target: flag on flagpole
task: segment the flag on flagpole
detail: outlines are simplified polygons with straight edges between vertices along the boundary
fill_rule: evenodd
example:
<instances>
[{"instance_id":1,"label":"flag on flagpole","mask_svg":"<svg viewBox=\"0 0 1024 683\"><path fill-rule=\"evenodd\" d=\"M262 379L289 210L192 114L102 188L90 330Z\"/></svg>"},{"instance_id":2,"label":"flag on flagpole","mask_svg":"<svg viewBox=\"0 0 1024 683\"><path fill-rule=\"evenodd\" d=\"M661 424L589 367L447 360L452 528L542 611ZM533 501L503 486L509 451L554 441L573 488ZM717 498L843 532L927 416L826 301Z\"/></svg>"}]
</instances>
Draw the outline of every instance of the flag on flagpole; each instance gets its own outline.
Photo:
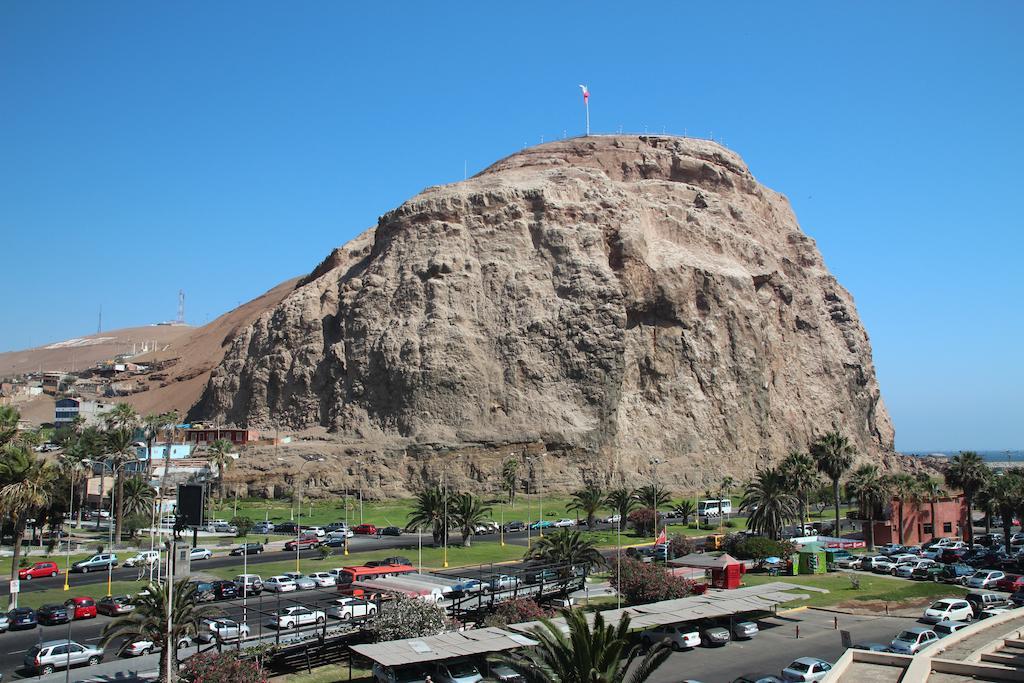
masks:
<instances>
[{"instance_id":1,"label":"flag on flagpole","mask_svg":"<svg viewBox=\"0 0 1024 683\"><path fill-rule=\"evenodd\" d=\"M666 544L667 540L666 529L664 527L660 533L656 540L655 546L656 545Z\"/></svg>"},{"instance_id":2,"label":"flag on flagpole","mask_svg":"<svg viewBox=\"0 0 1024 683\"><path fill-rule=\"evenodd\" d=\"M581 89L583 97L585 104L587 104L589 99L589 91L586 85L580 84L579 86Z\"/></svg>"}]
</instances>

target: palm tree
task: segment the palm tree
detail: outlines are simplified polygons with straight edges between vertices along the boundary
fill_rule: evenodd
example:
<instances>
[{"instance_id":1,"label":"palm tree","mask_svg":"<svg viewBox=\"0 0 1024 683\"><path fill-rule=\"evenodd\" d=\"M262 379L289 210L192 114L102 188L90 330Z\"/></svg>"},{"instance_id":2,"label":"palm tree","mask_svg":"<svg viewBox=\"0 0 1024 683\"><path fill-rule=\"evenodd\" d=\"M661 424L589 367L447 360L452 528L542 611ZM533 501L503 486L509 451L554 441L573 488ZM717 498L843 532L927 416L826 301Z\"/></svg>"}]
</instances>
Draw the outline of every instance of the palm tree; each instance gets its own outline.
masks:
<instances>
[{"instance_id":1,"label":"palm tree","mask_svg":"<svg viewBox=\"0 0 1024 683\"><path fill-rule=\"evenodd\" d=\"M937 499L947 494L946 491L938 481L932 478L925 472L919 472L917 476L919 482L919 486L922 496L927 499L930 505L930 516L932 529L931 536L933 540L937 537L937 524L936 509Z\"/></svg>"},{"instance_id":2,"label":"palm tree","mask_svg":"<svg viewBox=\"0 0 1024 683\"><path fill-rule=\"evenodd\" d=\"M865 536L865 542L869 551L874 549L874 522L876 509L887 502L890 494L888 479L881 476L877 466L865 464L857 468L852 474L846 485L847 497L857 500L862 513L866 515L868 532Z\"/></svg>"},{"instance_id":3,"label":"palm tree","mask_svg":"<svg viewBox=\"0 0 1024 683\"><path fill-rule=\"evenodd\" d=\"M509 458L503 463L501 475L502 486L508 494L508 503L514 507L518 484L518 472L520 465L519 459Z\"/></svg>"},{"instance_id":4,"label":"palm tree","mask_svg":"<svg viewBox=\"0 0 1024 683\"><path fill-rule=\"evenodd\" d=\"M432 534L434 547L441 545L444 538L447 534L445 528L445 492L441 487L436 485L418 493L408 516L407 529L416 530L430 528Z\"/></svg>"},{"instance_id":5,"label":"palm tree","mask_svg":"<svg viewBox=\"0 0 1024 683\"><path fill-rule=\"evenodd\" d=\"M209 449L209 460L210 464L216 467L218 472L219 490L219 502L223 503L226 470L229 464L233 459L230 454L234 450L230 441L225 439L217 439L210 444Z\"/></svg>"},{"instance_id":6,"label":"palm tree","mask_svg":"<svg viewBox=\"0 0 1024 683\"><path fill-rule=\"evenodd\" d=\"M1001 517L1005 548L1010 548L1011 534L1014 515L1024 504L1024 478L1013 470L1011 470L1002 477L994 477L988 487L991 504Z\"/></svg>"},{"instance_id":7,"label":"palm tree","mask_svg":"<svg viewBox=\"0 0 1024 683\"><path fill-rule=\"evenodd\" d=\"M680 500L673 510L676 515L683 518L683 523L688 524L690 517L695 515L697 509L695 504L690 498Z\"/></svg>"},{"instance_id":8,"label":"palm tree","mask_svg":"<svg viewBox=\"0 0 1024 683\"><path fill-rule=\"evenodd\" d=\"M975 451L965 451L953 457L945 473L945 479L948 486L962 490L965 503L967 517L965 533L965 541L969 544L973 544L973 505L975 497L987 481L991 472L982 459Z\"/></svg>"},{"instance_id":9,"label":"palm tree","mask_svg":"<svg viewBox=\"0 0 1024 683\"><path fill-rule=\"evenodd\" d=\"M832 485L835 516L835 522L834 535L841 536L840 518L840 479L852 465L855 452L855 448L846 438L837 432L829 432L814 442L811 447L811 454L815 459L818 470L827 476L831 481Z\"/></svg>"},{"instance_id":10,"label":"palm tree","mask_svg":"<svg viewBox=\"0 0 1024 683\"><path fill-rule=\"evenodd\" d=\"M109 428L119 430L124 430L133 431L138 424L139 420L139 416L135 410L131 405L122 402L117 404L106 414L105 421Z\"/></svg>"},{"instance_id":11,"label":"palm tree","mask_svg":"<svg viewBox=\"0 0 1024 683\"><path fill-rule=\"evenodd\" d=\"M735 485L735 479L731 476L724 476L720 483L719 498L725 500L731 490Z\"/></svg>"},{"instance_id":12,"label":"palm tree","mask_svg":"<svg viewBox=\"0 0 1024 683\"><path fill-rule=\"evenodd\" d=\"M582 512L586 517L586 521L588 530L592 530L594 526L596 514L605 503L605 493L600 487L594 484L588 484L583 488L572 493L572 502L566 508L567 511L573 511Z\"/></svg>"},{"instance_id":13,"label":"palm tree","mask_svg":"<svg viewBox=\"0 0 1024 683\"><path fill-rule=\"evenodd\" d=\"M576 567L583 567L586 573L596 567L603 566L605 562L604 558L594 546L593 542L583 538L579 530L563 528L557 532L550 534L536 540L524 556L525 559L539 560L549 564L562 566L567 568Z\"/></svg>"},{"instance_id":14,"label":"palm tree","mask_svg":"<svg viewBox=\"0 0 1024 683\"><path fill-rule=\"evenodd\" d=\"M106 624L102 632L101 646L106 647L122 638L126 644L142 640L151 641L160 651L160 680L165 680L169 653L173 652L172 668L176 669L178 643L195 636L202 620L217 615L220 609L208 603L198 603L195 599L196 584L181 580L173 583L173 599L171 611L172 629L168 634L168 594L172 582L165 582L161 584L150 583L132 601L135 608L131 613L117 618Z\"/></svg>"},{"instance_id":15,"label":"palm tree","mask_svg":"<svg viewBox=\"0 0 1024 683\"><path fill-rule=\"evenodd\" d=\"M671 651L667 641L657 643L641 657L641 645L630 638L630 616L623 614L617 625L606 624L602 612L595 612L592 628L588 623L586 613L581 610L563 610L562 615L568 628L567 634L557 625L545 618L532 634L539 644L507 660L510 664L521 665L525 660L528 679L531 683L644 683L667 659Z\"/></svg>"},{"instance_id":16,"label":"palm tree","mask_svg":"<svg viewBox=\"0 0 1024 683\"><path fill-rule=\"evenodd\" d=\"M74 493L70 501L77 513L77 526L81 528L81 517L85 494L85 485L88 480L88 476L91 470L83 461L86 457L85 451L81 444L76 441L65 447L57 462L57 468L61 475L69 480L70 487Z\"/></svg>"},{"instance_id":17,"label":"palm tree","mask_svg":"<svg viewBox=\"0 0 1024 683\"><path fill-rule=\"evenodd\" d=\"M909 474L903 473L899 473L889 477L889 487L899 499L898 518L898 534L899 542L902 546L905 541L904 509L908 503L912 503L917 500L918 490L918 480Z\"/></svg>"},{"instance_id":18,"label":"palm tree","mask_svg":"<svg viewBox=\"0 0 1024 683\"><path fill-rule=\"evenodd\" d=\"M489 520L493 508L484 504L482 499L467 492L455 495L450 503L451 507L449 513L453 521L462 533L462 547L470 547L472 537L477 526Z\"/></svg>"},{"instance_id":19,"label":"palm tree","mask_svg":"<svg viewBox=\"0 0 1024 683\"><path fill-rule=\"evenodd\" d=\"M653 484L649 484L641 487L636 492L636 496L639 502L639 507L655 510L666 505L670 502L670 496L666 490Z\"/></svg>"},{"instance_id":20,"label":"palm tree","mask_svg":"<svg viewBox=\"0 0 1024 683\"><path fill-rule=\"evenodd\" d=\"M789 486L799 500L802 517L801 524L805 523L809 520L808 507L809 494L819 485L820 480L814 460L809 454L793 451L780 464L780 468Z\"/></svg>"},{"instance_id":21,"label":"palm tree","mask_svg":"<svg viewBox=\"0 0 1024 683\"><path fill-rule=\"evenodd\" d=\"M166 424L165 415L161 414L147 414L142 420L143 433L146 443L147 451L147 478L152 480L152 453L153 445L159 434L161 427Z\"/></svg>"},{"instance_id":22,"label":"palm tree","mask_svg":"<svg viewBox=\"0 0 1024 683\"><path fill-rule=\"evenodd\" d=\"M746 485L740 509L748 512L747 527L751 530L765 535L773 539L780 540L786 524L800 515L798 499L791 493L784 476L779 469L759 469L753 479Z\"/></svg>"},{"instance_id":23,"label":"palm tree","mask_svg":"<svg viewBox=\"0 0 1024 683\"><path fill-rule=\"evenodd\" d=\"M35 456L33 452L23 448L8 445L4 448L0 462L0 482L4 483L0 491L0 514L13 520L13 551L11 567L11 579L17 579L23 538L28 520L40 509L48 505L51 499L53 482L57 475L56 468Z\"/></svg>"},{"instance_id":24,"label":"palm tree","mask_svg":"<svg viewBox=\"0 0 1024 683\"><path fill-rule=\"evenodd\" d=\"M639 503L638 499L635 492L625 487L622 487L611 490L605 500L605 504L613 509L619 517L619 528L625 523L629 514Z\"/></svg>"},{"instance_id":25,"label":"palm tree","mask_svg":"<svg viewBox=\"0 0 1024 683\"><path fill-rule=\"evenodd\" d=\"M134 450L135 447L130 429L116 428L107 432L106 439L108 462L115 475L115 490L116 498L114 514L114 521L115 525L114 538L119 541L121 537L123 518L123 490L126 465L137 460Z\"/></svg>"},{"instance_id":26,"label":"palm tree","mask_svg":"<svg viewBox=\"0 0 1024 683\"><path fill-rule=\"evenodd\" d=\"M13 441L17 433L17 429L20 418L20 413L16 408L6 405L0 405L0 448Z\"/></svg>"},{"instance_id":27,"label":"palm tree","mask_svg":"<svg viewBox=\"0 0 1024 683\"><path fill-rule=\"evenodd\" d=\"M138 514L148 514L152 512L156 496L155 490L139 476L128 478L124 483L123 492L123 513L128 517Z\"/></svg>"}]
</instances>

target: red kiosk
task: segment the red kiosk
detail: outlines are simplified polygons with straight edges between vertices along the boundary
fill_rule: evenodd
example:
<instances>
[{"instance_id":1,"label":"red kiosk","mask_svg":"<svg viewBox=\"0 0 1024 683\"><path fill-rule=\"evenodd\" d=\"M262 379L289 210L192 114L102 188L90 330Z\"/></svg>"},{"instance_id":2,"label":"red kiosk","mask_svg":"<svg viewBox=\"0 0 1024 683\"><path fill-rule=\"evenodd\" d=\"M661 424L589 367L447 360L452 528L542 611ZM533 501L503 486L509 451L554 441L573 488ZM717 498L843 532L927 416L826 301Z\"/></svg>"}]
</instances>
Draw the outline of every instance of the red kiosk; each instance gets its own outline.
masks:
<instances>
[{"instance_id":1,"label":"red kiosk","mask_svg":"<svg viewBox=\"0 0 1024 683\"><path fill-rule=\"evenodd\" d=\"M670 561L672 565L679 567L691 567L704 569L711 587L723 589L734 589L741 587L742 577L746 570L745 564L726 553L716 556L699 553L693 553Z\"/></svg>"}]
</instances>

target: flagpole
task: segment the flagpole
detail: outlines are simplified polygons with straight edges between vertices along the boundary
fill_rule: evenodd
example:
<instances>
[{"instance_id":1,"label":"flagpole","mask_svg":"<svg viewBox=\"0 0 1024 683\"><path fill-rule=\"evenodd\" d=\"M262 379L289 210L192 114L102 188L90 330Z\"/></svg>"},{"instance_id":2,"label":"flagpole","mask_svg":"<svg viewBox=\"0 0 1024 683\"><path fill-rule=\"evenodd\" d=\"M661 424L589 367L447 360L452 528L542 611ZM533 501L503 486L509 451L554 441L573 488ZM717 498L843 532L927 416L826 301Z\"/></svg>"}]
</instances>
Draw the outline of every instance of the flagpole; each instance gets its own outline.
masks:
<instances>
[{"instance_id":1,"label":"flagpole","mask_svg":"<svg viewBox=\"0 0 1024 683\"><path fill-rule=\"evenodd\" d=\"M586 135L589 136L590 134L589 111L589 98L585 99L586 123Z\"/></svg>"}]
</instances>

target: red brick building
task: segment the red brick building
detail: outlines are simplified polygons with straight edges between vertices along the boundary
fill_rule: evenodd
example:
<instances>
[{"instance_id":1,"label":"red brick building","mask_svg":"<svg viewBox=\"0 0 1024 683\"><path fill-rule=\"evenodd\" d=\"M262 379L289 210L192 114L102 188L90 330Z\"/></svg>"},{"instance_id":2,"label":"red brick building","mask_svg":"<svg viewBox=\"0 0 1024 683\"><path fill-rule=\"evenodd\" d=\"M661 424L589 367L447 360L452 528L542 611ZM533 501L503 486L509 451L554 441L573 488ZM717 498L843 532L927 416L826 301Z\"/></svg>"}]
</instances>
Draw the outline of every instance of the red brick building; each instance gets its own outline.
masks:
<instances>
[{"instance_id":1,"label":"red brick building","mask_svg":"<svg viewBox=\"0 0 1024 683\"><path fill-rule=\"evenodd\" d=\"M926 500L916 502L909 500L905 502L895 497L888 506L884 507L881 518L874 521L874 544L900 543L899 524L899 515L900 505L904 506L903 513L904 543L908 545L918 545L935 537L963 536L966 525L966 508L962 496L952 496L935 499L935 520L932 520L932 504ZM863 527L868 523L864 520Z\"/></svg>"},{"instance_id":2,"label":"red brick building","mask_svg":"<svg viewBox=\"0 0 1024 683\"><path fill-rule=\"evenodd\" d=\"M234 446L242 446L260 442L260 435L257 430L249 429L225 428L191 428L186 431L186 440L190 443L197 445L207 445L219 439L230 441Z\"/></svg>"}]
</instances>

